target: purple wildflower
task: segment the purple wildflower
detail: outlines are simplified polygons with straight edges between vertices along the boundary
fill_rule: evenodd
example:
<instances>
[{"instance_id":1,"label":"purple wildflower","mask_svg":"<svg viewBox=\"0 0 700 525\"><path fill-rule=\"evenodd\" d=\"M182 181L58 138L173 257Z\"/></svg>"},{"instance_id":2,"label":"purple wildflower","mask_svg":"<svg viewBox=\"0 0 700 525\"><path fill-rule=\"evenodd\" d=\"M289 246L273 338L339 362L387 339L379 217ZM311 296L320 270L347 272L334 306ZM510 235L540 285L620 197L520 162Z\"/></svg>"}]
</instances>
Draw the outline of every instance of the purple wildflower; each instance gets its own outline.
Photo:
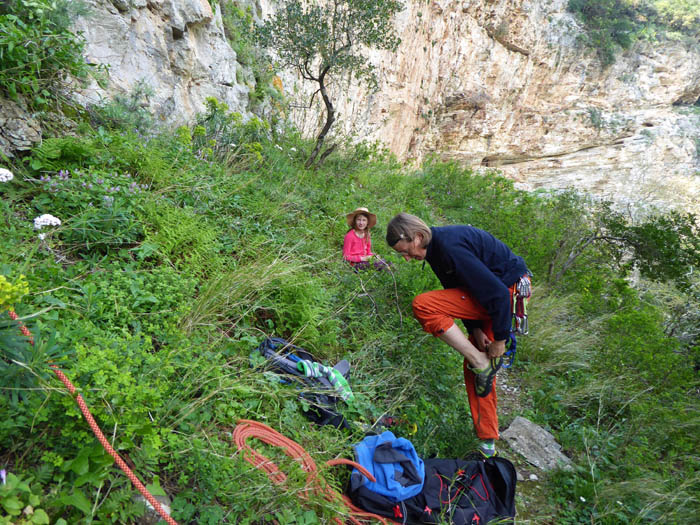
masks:
<instances>
[{"instance_id":1,"label":"purple wildflower","mask_svg":"<svg viewBox=\"0 0 700 525\"><path fill-rule=\"evenodd\" d=\"M0 472L0 478L2 481L2 485L6 484L6 474L7 474L5 469L1 469Z\"/></svg>"}]
</instances>

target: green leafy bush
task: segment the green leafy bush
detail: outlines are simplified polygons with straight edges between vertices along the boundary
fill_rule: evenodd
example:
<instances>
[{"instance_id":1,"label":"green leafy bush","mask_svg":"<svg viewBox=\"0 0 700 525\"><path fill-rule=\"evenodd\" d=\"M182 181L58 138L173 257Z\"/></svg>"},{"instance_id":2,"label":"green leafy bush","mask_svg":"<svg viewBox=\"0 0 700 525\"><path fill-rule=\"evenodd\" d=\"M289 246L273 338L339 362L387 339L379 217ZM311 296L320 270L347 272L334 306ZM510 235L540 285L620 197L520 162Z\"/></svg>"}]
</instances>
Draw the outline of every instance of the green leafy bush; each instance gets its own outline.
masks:
<instances>
[{"instance_id":1,"label":"green leafy bush","mask_svg":"<svg viewBox=\"0 0 700 525\"><path fill-rule=\"evenodd\" d=\"M586 44L596 50L604 67L613 63L618 50L629 48L637 39L644 38L653 40L671 31L689 36L695 40L700 32L700 5L692 0L569 0L568 10L578 15L586 27Z\"/></svg>"},{"instance_id":2,"label":"green leafy bush","mask_svg":"<svg viewBox=\"0 0 700 525\"><path fill-rule=\"evenodd\" d=\"M82 55L86 43L81 36L73 33L69 30L71 9L78 4L65 0L9 0L0 5L0 85L3 92L13 98L24 97L37 107L44 107L62 97L61 89L71 80L84 81L94 69L87 64Z\"/></svg>"},{"instance_id":3,"label":"green leafy bush","mask_svg":"<svg viewBox=\"0 0 700 525\"><path fill-rule=\"evenodd\" d=\"M26 480L19 477L12 473L8 473L4 478L0 487L0 506L2 510L0 513L0 525L48 525L50 522L49 517L45 510L39 507L42 503L42 499L39 494L35 493L30 480Z\"/></svg>"},{"instance_id":4,"label":"green leafy bush","mask_svg":"<svg viewBox=\"0 0 700 525\"><path fill-rule=\"evenodd\" d=\"M173 330L186 311L188 302L194 295L196 279L189 275L181 273L166 265L149 270L138 269L131 265L121 265L103 267L84 281L81 286L84 315L101 328L112 331L143 333L162 338Z\"/></svg>"},{"instance_id":5,"label":"green leafy bush","mask_svg":"<svg viewBox=\"0 0 700 525\"><path fill-rule=\"evenodd\" d=\"M151 133L154 126L153 116L147 107L149 99L154 93L154 89L141 79L136 83L131 91L125 94L117 94L110 100L102 104L89 107L94 126L104 126L110 129L126 130L144 135Z\"/></svg>"},{"instance_id":6,"label":"green leafy bush","mask_svg":"<svg viewBox=\"0 0 700 525\"><path fill-rule=\"evenodd\" d=\"M146 226L146 243L181 270L191 275L212 274L222 269L223 265L219 253L219 232L206 218L199 215L186 208L180 208L169 203L164 199L149 202L145 208L144 219Z\"/></svg>"},{"instance_id":7,"label":"green leafy bush","mask_svg":"<svg viewBox=\"0 0 700 525\"><path fill-rule=\"evenodd\" d=\"M636 12L627 0L569 0L568 9L579 15L586 25L588 44L597 51L603 65L606 66L614 62L616 51L621 48L626 50L634 40L635 33L640 27Z\"/></svg>"},{"instance_id":8,"label":"green leafy bush","mask_svg":"<svg viewBox=\"0 0 700 525\"><path fill-rule=\"evenodd\" d=\"M42 176L40 180L42 192L33 199L32 203L38 211L65 218L59 235L68 250L86 254L92 251L102 252L125 245L133 245L142 239L144 234L143 226L137 221L137 213L143 208L145 185L140 183L130 174L60 170L57 174Z\"/></svg>"}]
</instances>

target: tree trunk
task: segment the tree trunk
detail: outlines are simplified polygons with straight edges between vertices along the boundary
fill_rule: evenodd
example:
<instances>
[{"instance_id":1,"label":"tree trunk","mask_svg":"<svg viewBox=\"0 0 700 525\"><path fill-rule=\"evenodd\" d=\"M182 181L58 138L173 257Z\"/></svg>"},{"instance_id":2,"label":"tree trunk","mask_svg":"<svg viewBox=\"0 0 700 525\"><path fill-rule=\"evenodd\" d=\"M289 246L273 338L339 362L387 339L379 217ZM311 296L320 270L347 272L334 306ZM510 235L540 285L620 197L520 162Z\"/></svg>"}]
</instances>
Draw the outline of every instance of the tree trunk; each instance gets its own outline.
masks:
<instances>
[{"instance_id":1,"label":"tree trunk","mask_svg":"<svg viewBox=\"0 0 700 525\"><path fill-rule=\"evenodd\" d=\"M328 96L324 80L329 68L326 68L321 74L318 79L319 89L326 107L326 121L316 140L316 143L314 149L305 164L306 168L312 167L322 147L328 133L335 120L335 110L332 102ZM325 154L321 159L321 162L325 158Z\"/></svg>"}]
</instances>

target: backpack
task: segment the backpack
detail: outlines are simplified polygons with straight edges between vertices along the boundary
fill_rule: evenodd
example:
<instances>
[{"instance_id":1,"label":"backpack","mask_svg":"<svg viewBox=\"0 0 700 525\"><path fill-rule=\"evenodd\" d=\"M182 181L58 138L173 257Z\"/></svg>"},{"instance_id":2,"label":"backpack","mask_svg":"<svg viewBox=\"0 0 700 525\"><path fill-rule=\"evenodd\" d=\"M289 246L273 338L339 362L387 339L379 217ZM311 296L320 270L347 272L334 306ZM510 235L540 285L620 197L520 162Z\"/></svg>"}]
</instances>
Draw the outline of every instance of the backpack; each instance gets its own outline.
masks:
<instances>
[{"instance_id":1,"label":"backpack","mask_svg":"<svg viewBox=\"0 0 700 525\"><path fill-rule=\"evenodd\" d=\"M423 461L424 476L421 490L416 494L399 501L390 498L376 490L372 490L372 486L355 468L351 476L348 495L355 505L369 512L385 517L402 524L420 524L446 522L456 525L486 525L492 520L500 520L499 523L512 523L515 515L515 500L516 472L511 462L504 458L494 457L483 460L444 459L427 459ZM356 461L372 473L376 470L376 466L367 466L366 459L356 454Z\"/></svg>"},{"instance_id":2,"label":"backpack","mask_svg":"<svg viewBox=\"0 0 700 525\"><path fill-rule=\"evenodd\" d=\"M422 490L425 476L424 463L418 456L411 442L403 438L396 438L391 431L385 431L380 435L374 435L368 436L361 442L354 447L356 462L367 469L377 480L372 482L354 468L351 476L351 485L356 491L362 486L369 491L379 494L394 502L399 502L416 495Z\"/></svg>"},{"instance_id":3,"label":"backpack","mask_svg":"<svg viewBox=\"0 0 700 525\"><path fill-rule=\"evenodd\" d=\"M337 428L350 428L347 419L335 409L339 399L334 384L326 376L314 377L308 377L299 363L320 363L314 356L304 349L278 337L268 337L251 353L251 367L254 363L256 355L263 357L265 369L280 375L279 382L286 383L296 382L302 390L298 396L309 405L309 409L304 412L305 416L312 421L320 425L331 425ZM346 360L342 360L333 367L344 379L349 376L350 365ZM310 390L303 390L305 385Z\"/></svg>"}]
</instances>

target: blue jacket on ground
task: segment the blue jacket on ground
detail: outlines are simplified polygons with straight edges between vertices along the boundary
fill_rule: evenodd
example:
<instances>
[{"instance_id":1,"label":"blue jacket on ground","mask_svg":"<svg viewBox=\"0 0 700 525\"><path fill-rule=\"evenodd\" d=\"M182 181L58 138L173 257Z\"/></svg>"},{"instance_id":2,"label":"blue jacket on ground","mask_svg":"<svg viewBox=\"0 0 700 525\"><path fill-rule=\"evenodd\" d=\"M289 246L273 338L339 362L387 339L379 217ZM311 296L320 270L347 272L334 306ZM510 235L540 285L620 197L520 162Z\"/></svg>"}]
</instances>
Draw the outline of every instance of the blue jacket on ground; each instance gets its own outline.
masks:
<instances>
[{"instance_id":1,"label":"blue jacket on ground","mask_svg":"<svg viewBox=\"0 0 700 525\"><path fill-rule=\"evenodd\" d=\"M428 262L444 288L463 288L470 292L487 311L493 323L493 330L496 341L508 339L511 327L511 301L509 287L528 271L524 260L512 252L509 247L486 231L471 226L461 225L431 227L432 239L428 245L425 260Z\"/></svg>"},{"instance_id":2,"label":"blue jacket on ground","mask_svg":"<svg viewBox=\"0 0 700 525\"><path fill-rule=\"evenodd\" d=\"M368 436L355 446L355 461L365 468L376 478L376 482L371 482L356 469L352 469L351 484L354 490L363 485L374 492L382 495L395 502L399 502L414 496L422 490L424 482L425 472L424 462L418 456L412 443L404 438L398 438L390 431L386 431L379 435Z\"/></svg>"}]
</instances>

